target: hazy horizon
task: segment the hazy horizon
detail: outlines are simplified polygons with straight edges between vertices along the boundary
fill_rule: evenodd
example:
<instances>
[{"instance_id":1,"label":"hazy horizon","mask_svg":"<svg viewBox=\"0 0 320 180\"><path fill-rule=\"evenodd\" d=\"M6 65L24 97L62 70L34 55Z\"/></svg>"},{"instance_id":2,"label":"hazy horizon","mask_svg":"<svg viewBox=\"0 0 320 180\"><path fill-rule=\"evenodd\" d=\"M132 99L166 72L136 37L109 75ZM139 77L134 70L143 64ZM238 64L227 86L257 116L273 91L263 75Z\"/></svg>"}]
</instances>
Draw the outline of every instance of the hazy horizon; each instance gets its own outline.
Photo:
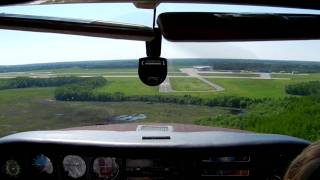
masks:
<instances>
[{"instance_id":1,"label":"hazy horizon","mask_svg":"<svg viewBox=\"0 0 320 180\"><path fill-rule=\"evenodd\" d=\"M315 63L319 63L320 65L320 59L319 61L305 60L294 60L268 59L240 59L222 58L169 58L171 59L167 59L170 64L170 61L189 61L194 60L205 61L209 60L216 61L214 60L239 61L264 61L283 62L288 62ZM88 60L68 61L62 61L44 62L34 63L22 64L4 65L0 64L0 67L20 66L35 65L50 64L54 64L73 63L81 63L100 62L110 62L110 63L118 61L134 61L138 63L138 59L111 59L109 60ZM202 63L200 62L199 62L200 64ZM169 66L171 65L169 64L168 64Z\"/></svg>"}]
</instances>

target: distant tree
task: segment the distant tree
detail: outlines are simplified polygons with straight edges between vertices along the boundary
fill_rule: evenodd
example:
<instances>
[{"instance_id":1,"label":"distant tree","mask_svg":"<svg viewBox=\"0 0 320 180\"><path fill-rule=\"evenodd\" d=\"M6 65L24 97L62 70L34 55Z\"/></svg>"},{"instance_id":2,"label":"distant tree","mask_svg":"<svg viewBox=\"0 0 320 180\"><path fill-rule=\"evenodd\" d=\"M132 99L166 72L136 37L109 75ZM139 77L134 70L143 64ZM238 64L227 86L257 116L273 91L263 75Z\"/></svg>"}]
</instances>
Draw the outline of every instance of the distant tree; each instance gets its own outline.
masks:
<instances>
[{"instance_id":1,"label":"distant tree","mask_svg":"<svg viewBox=\"0 0 320 180\"><path fill-rule=\"evenodd\" d=\"M287 85L285 88L285 90L287 94L296 95L301 95L306 96L319 94L320 92L320 81L311 81L309 82L303 82L295 84Z\"/></svg>"},{"instance_id":2,"label":"distant tree","mask_svg":"<svg viewBox=\"0 0 320 180\"><path fill-rule=\"evenodd\" d=\"M106 79L102 77L90 77L86 78L78 77L74 77L70 76L72 77L63 77L43 78L38 78L22 77L18 77L10 79L6 79L3 83L0 84L0 89L9 89L20 88L41 87L56 87L73 84L84 84L87 86L99 86L103 85L107 83Z\"/></svg>"}]
</instances>

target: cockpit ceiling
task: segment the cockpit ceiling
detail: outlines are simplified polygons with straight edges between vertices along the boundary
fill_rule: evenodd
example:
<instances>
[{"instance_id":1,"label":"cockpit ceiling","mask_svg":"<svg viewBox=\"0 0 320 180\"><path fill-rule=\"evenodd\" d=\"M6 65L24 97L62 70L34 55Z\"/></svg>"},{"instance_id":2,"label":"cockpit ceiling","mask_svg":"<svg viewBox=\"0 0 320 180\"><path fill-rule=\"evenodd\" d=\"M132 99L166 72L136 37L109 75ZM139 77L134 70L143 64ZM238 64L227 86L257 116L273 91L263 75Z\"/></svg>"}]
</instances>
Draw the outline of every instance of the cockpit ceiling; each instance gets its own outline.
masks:
<instances>
[{"instance_id":1,"label":"cockpit ceiling","mask_svg":"<svg viewBox=\"0 0 320 180\"><path fill-rule=\"evenodd\" d=\"M83 3L134 3L136 7L141 8L146 8L150 9L154 8L161 3L199 3L220 4L226 4L249 5L269 6L282 7L296 8L313 9L320 9L320 1L312 0L280 0L282 1L276 0L5 0L0 2L0 5L4 5L27 4L60 4Z\"/></svg>"}]
</instances>

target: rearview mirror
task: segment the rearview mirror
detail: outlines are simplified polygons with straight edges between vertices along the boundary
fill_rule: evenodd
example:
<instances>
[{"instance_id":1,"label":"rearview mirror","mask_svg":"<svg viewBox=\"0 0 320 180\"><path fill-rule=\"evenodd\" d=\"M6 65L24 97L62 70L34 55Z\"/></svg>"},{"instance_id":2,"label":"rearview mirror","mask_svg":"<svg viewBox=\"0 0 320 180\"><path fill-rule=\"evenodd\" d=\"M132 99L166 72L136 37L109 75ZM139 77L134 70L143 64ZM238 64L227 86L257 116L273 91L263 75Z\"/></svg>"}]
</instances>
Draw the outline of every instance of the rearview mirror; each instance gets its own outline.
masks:
<instances>
[{"instance_id":1,"label":"rearview mirror","mask_svg":"<svg viewBox=\"0 0 320 180\"><path fill-rule=\"evenodd\" d=\"M167 73L167 61L165 58L157 57L147 57L139 59L139 67L138 72L140 80L145 84L151 86L155 86L159 85L166 79Z\"/></svg>"},{"instance_id":2,"label":"rearview mirror","mask_svg":"<svg viewBox=\"0 0 320 180\"><path fill-rule=\"evenodd\" d=\"M254 14L232 13L211 13L185 12L181 13L177 12L162 13L158 17L157 22L163 36L170 41L178 41L195 42L208 41L206 42L219 41L223 42L232 41L259 41L282 40L295 40L320 39L320 15L296 14Z\"/></svg>"}]
</instances>

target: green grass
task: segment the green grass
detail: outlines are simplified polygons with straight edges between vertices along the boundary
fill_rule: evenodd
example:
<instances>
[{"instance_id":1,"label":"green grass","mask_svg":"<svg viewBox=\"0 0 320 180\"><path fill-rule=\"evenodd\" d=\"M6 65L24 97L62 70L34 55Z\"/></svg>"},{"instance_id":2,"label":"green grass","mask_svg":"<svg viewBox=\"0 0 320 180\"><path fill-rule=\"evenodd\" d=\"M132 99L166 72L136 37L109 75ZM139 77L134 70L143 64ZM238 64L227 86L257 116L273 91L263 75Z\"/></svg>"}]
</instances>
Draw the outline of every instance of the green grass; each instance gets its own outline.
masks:
<instances>
[{"instance_id":1,"label":"green grass","mask_svg":"<svg viewBox=\"0 0 320 180\"><path fill-rule=\"evenodd\" d=\"M138 69L136 68L122 68L94 69L74 68L65 68L61 69L54 69L44 70L25 72L20 72L4 73L0 73L0 77L4 77L29 76L34 76L32 75L40 76L44 76L53 75L62 76L71 75L75 76L86 75L98 76L109 75L137 75L138 73Z\"/></svg>"},{"instance_id":2,"label":"green grass","mask_svg":"<svg viewBox=\"0 0 320 180\"><path fill-rule=\"evenodd\" d=\"M66 68L54 69L42 70L38 70L26 72L24 73L44 73L48 72L53 73L81 73L79 74L88 73L99 73L101 74L119 72L138 72L138 68L92 68L88 69L84 68L75 67L73 68ZM179 72L179 70L180 69L169 66L168 69L169 72Z\"/></svg>"},{"instance_id":3,"label":"green grass","mask_svg":"<svg viewBox=\"0 0 320 180\"><path fill-rule=\"evenodd\" d=\"M117 72L137 72L137 68L92 68L88 69L75 67L76 68L70 68L52 69L45 70L31 71L32 72L43 72L60 73L100 73Z\"/></svg>"},{"instance_id":4,"label":"green grass","mask_svg":"<svg viewBox=\"0 0 320 180\"><path fill-rule=\"evenodd\" d=\"M96 92L99 93L108 93L121 92L127 95L154 95L158 93L159 91L159 87L150 87L143 84L139 79L140 78L131 77L133 78L118 78L114 77L110 78L108 77L107 79L109 83L105 86L97 89Z\"/></svg>"},{"instance_id":5,"label":"green grass","mask_svg":"<svg viewBox=\"0 0 320 180\"><path fill-rule=\"evenodd\" d=\"M4 90L0 91L0 136L22 131L58 129L71 127L110 123L111 117L121 115L140 113L146 114L148 118L141 122L157 122L180 123L189 124L187 123L192 123L197 119L213 117L230 112L228 109L199 106L169 104L153 103L153 104L142 102L65 102L53 100L53 88L31 88L28 89Z\"/></svg>"},{"instance_id":6,"label":"green grass","mask_svg":"<svg viewBox=\"0 0 320 180\"><path fill-rule=\"evenodd\" d=\"M158 86L154 87L149 87L143 84L139 79L140 78L130 77L121 78L117 77L107 77L108 82L109 82L106 86L99 88L95 90L95 93L111 93L120 92L128 96L135 95L159 95L163 96L174 95L191 95L206 98L218 95L218 93L212 92L212 93L209 91L204 93L202 92L181 92L163 93L159 93L159 88ZM197 84L198 83L199 83L201 87L205 87L205 89L207 89L207 85L200 81L195 79ZM187 79L193 79L191 78L182 78L178 77L180 78L170 78L171 83L173 84L171 79L177 79L177 81L181 80L182 79L186 79L186 81L190 81ZM177 89L183 89L181 90L185 91L185 87L181 86L182 87ZM199 89L204 91L204 88ZM193 87L198 89L200 88L198 87Z\"/></svg>"},{"instance_id":7,"label":"green grass","mask_svg":"<svg viewBox=\"0 0 320 180\"><path fill-rule=\"evenodd\" d=\"M208 91L213 89L210 86L195 78L170 78L170 80L173 90L180 91Z\"/></svg>"},{"instance_id":8,"label":"green grass","mask_svg":"<svg viewBox=\"0 0 320 180\"><path fill-rule=\"evenodd\" d=\"M247 97L260 98L272 98L276 99L288 96L285 92L285 86L289 84L293 84L301 82L320 80L320 74L312 74L308 75L278 75L274 77L281 78L292 78L288 80L274 79L269 80L257 79L227 79L211 78L207 78L208 80L217 84L225 88L225 91L219 93L219 95L230 95Z\"/></svg>"},{"instance_id":9,"label":"green grass","mask_svg":"<svg viewBox=\"0 0 320 180\"><path fill-rule=\"evenodd\" d=\"M271 77L274 78L289 78L293 80L294 81L307 81L320 80L320 74L318 73L312 73L310 74L271 74Z\"/></svg>"},{"instance_id":10,"label":"green grass","mask_svg":"<svg viewBox=\"0 0 320 180\"><path fill-rule=\"evenodd\" d=\"M271 80L249 79L218 79L208 78L208 80L221 86L226 90L221 92L220 91L220 95L226 95L241 96L245 97L262 98L278 98L286 96L285 89L285 85L292 83L290 80Z\"/></svg>"},{"instance_id":11,"label":"green grass","mask_svg":"<svg viewBox=\"0 0 320 180\"><path fill-rule=\"evenodd\" d=\"M200 97L206 98L210 98L216 96L237 96L259 98L279 98L287 96L285 92L285 85L298 82L298 80L272 80L250 79L223 79L207 78L208 80L221 86L225 88L225 91L218 92L214 92L210 91L211 87L203 82L195 78L175 78L171 77L170 80L173 89L177 91L182 91L184 92L159 93L159 87L150 87L146 86L137 78L127 78L109 77L106 79L110 82L106 86L97 89L95 93L108 93L121 92L127 95L164 95L162 96L171 95L185 95L187 94ZM191 92L193 91L209 91L207 92Z\"/></svg>"},{"instance_id":12,"label":"green grass","mask_svg":"<svg viewBox=\"0 0 320 180\"><path fill-rule=\"evenodd\" d=\"M259 75L258 74L242 73L198 73L202 76L218 76L225 77L223 76L228 77L259 77Z\"/></svg>"},{"instance_id":13,"label":"green grass","mask_svg":"<svg viewBox=\"0 0 320 180\"><path fill-rule=\"evenodd\" d=\"M57 69L39 70L24 72L16 72L4 73L0 73L0 77L9 77L26 76L30 76L34 75L39 76L45 76L49 75L62 76L70 75L77 76L81 76L85 75L92 76L137 76L138 74L138 69L136 68L95 68L91 69L81 68L76 67L74 68L65 68ZM187 75L174 68L170 68L169 66L168 71L169 69L168 75L173 76L185 76Z\"/></svg>"},{"instance_id":14,"label":"green grass","mask_svg":"<svg viewBox=\"0 0 320 180\"><path fill-rule=\"evenodd\" d=\"M300 123L298 118L313 117L315 121L318 116L311 115L319 108L301 111L296 110L294 121L285 120L290 113L280 116L275 113L269 116L266 116L275 109L268 110L269 104L260 105L262 107L254 107L244 114L245 122L239 126L232 123L240 123L238 117L227 118L228 122L215 117L228 117L230 111L226 109L201 106L184 105L138 102L62 102L53 100L54 88L29 88L27 89L20 89L4 90L0 91L0 136L22 131L57 129L80 126L109 123L112 116L140 113L146 114L148 118L140 122L182 123L185 124L199 122L205 125L239 128L260 132L282 133L300 137L306 137L309 139L317 139L318 137L311 137L303 134L310 130L315 123L308 120L308 124L300 122L305 129L294 126L286 126L286 123ZM127 95L183 95L188 94L205 98L228 95L261 98L267 97L276 99L287 96L284 91L285 85L305 81L320 80L320 74L311 74L306 76L300 75L272 75L278 77L289 77L293 80L271 80L249 79L223 79L207 78L208 80L218 84L227 90L220 92L189 92L159 93L159 87L148 87L141 83L139 78L125 78L107 77L108 83L106 86L96 89L96 93L108 93L121 92ZM211 90L210 86L194 78L183 78L170 78L174 90L181 91L204 91ZM259 114L252 114L255 112L261 112L265 114L261 119ZM259 120L259 125L255 125L251 119L255 119ZM312 102L303 102L311 108ZM285 109L280 112L284 114L288 111ZM275 117L282 122L276 122ZM1 85L5 80L0 80ZM304 113L310 113L306 117ZM297 129L291 131L292 127ZM278 106L274 108L279 109Z\"/></svg>"},{"instance_id":15,"label":"green grass","mask_svg":"<svg viewBox=\"0 0 320 180\"><path fill-rule=\"evenodd\" d=\"M203 82L195 78L171 77L170 80L173 89L177 91L185 91L183 92L159 93L159 87L149 87L145 85L136 77L109 77L105 78L110 82L106 86L97 89L96 92L99 93L108 93L121 92L127 95L184 95L189 94L195 96L206 98L217 96L238 96L258 98L279 98L287 96L285 92L285 85L291 84L303 81L307 81L319 79L320 81L320 74L313 74L315 75L303 76L299 76L291 80L273 80L251 79L229 79L211 78L207 78L208 80L221 86L225 88L225 91L218 92L214 92L210 91L211 87ZM186 92L188 91L209 91L207 92Z\"/></svg>"},{"instance_id":16,"label":"green grass","mask_svg":"<svg viewBox=\"0 0 320 180\"><path fill-rule=\"evenodd\" d=\"M178 72L168 72L168 75L171 76L187 76L187 74L186 73Z\"/></svg>"}]
</instances>

